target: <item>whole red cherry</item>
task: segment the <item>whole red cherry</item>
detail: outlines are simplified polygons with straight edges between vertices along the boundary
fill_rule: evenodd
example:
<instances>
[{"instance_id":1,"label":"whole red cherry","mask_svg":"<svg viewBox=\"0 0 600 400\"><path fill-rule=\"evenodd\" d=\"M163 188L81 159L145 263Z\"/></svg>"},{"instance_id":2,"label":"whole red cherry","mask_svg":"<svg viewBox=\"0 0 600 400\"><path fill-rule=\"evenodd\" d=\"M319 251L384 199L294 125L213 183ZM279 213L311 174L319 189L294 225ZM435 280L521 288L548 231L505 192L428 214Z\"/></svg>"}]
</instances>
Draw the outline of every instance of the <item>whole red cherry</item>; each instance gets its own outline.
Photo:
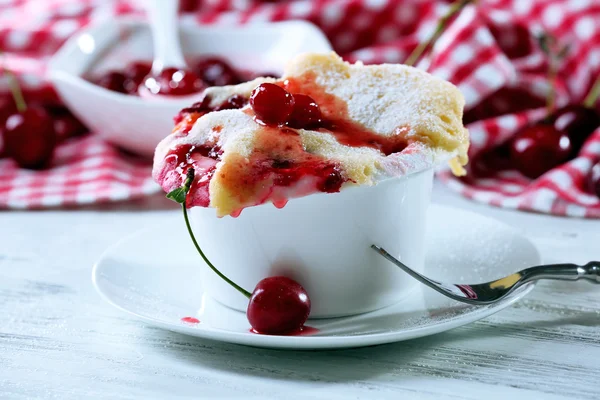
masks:
<instances>
[{"instance_id":1,"label":"whole red cherry","mask_svg":"<svg viewBox=\"0 0 600 400\"><path fill-rule=\"evenodd\" d=\"M320 108L313 98L307 95L301 94L293 94L294 104L293 110L288 120L288 126L295 128L305 128L305 129L318 126L322 120L322 114Z\"/></svg>"},{"instance_id":2,"label":"whole red cherry","mask_svg":"<svg viewBox=\"0 0 600 400\"><path fill-rule=\"evenodd\" d=\"M299 283L289 278L281 276L276 276L263 279L258 283L253 292L247 310L247 317L252 327L256 332L266 334L283 334L301 330L309 315L311 307L310 300L306 291Z\"/></svg>"},{"instance_id":3,"label":"whole red cherry","mask_svg":"<svg viewBox=\"0 0 600 400\"><path fill-rule=\"evenodd\" d=\"M199 92L204 89L204 83L193 72L170 67L163 70L161 72L158 76L148 76L143 83L152 94L175 96L187 95Z\"/></svg>"},{"instance_id":4,"label":"whole red cherry","mask_svg":"<svg viewBox=\"0 0 600 400\"><path fill-rule=\"evenodd\" d=\"M22 168L37 169L46 167L51 161L56 145L57 140L52 119L45 109L35 106L30 106L24 111L12 114L8 118L5 123L3 131L3 138L6 154L10 157Z\"/></svg>"},{"instance_id":5,"label":"whole red cherry","mask_svg":"<svg viewBox=\"0 0 600 400\"><path fill-rule=\"evenodd\" d=\"M555 167L568 160L572 149L569 137L566 133L556 130L552 125L546 124L534 124L526 127L520 131L512 141L510 145L511 164L524 175L532 179L535 179Z\"/></svg>"},{"instance_id":6,"label":"whole red cherry","mask_svg":"<svg viewBox=\"0 0 600 400\"><path fill-rule=\"evenodd\" d=\"M95 81L96 84L109 90L121 93L126 93L125 83L126 79L125 75L123 73L114 71L110 71L99 78Z\"/></svg>"},{"instance_id":7,"label":"whole red cherry","mask_svg":"<svg viewBox=\"0 0 600 400\"><path fill-rule=\"evenodd\" d=\"M600 198L600 161L593 166L589 176L588 187L589 185L589 191L594 194L599 198Z\"/></svg>"},{"instance_id":8,"label":"whole red cherry","mask_svg":"<svg viewBox=\"0 0 600 400\"><path fill-rule=\"evenodd\" d=\"M270 83L263 83L255 88L252 93L250 99L250 103L258 119L265 123L278 125L286 123L294 108L294 99L292 95L280 86Z\"/></svg>"},{"instance_id":9,"label":"whole red cherry","mask_svg":"<svg viewBox=\"0 0 600 400\"><path fill-rule=\"evenodd\" d=\"M205 58L199 61L195 69L198 76L209 86L217 86L234 85L240 83L241 80L236 71L226 62L219 58L211 57L209 58Z\"/></svg>"},{"instance_id":10,"label":"whole red cherry","mask_svg":"<svg viewBox=\"0 0 600 400\"><path fill-rule=\"evenodd\" d=\"M561 108L556 111L550 116L550 120L557 131L565 132L569 137L572 144L573 156L576 156L584 143L594 130L600 126L600 115L592 108L587 107L583 105L573 104Z\"/></svg>"}]
</instances>

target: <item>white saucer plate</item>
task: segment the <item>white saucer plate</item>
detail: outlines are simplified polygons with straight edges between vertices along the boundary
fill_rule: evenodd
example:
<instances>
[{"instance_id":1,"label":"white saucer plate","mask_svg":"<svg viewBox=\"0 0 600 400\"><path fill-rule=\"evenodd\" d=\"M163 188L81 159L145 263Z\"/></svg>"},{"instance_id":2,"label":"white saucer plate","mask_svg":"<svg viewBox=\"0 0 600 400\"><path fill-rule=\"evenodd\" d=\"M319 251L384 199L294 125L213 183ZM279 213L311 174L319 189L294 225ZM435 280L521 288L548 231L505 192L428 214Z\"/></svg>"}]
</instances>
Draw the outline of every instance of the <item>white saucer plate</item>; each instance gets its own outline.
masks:
<instances>
[{"instance_id":1,"label":"white saucer plate","mask_svg":"<svg viewBox=\"0 0 600 400\"><path fill-rule=\"evenodd\" d=\"M349 317L326 319L309 319L307 325L316 329L297 336L273 336L252 333L245 314L222 305L206 295L203 289L199 265L202 261L191 244L181 217L155 228L138 232L122 240L107 250L93 268L93 281L96 289L109 303L153 325L184 334L220 341L267 348L312 349L348 348L395 342L435 334L479 320L510 306L533 289L533 284L525 285L507 298L493 305L471 306L453 301L417 283L398 304L372 312ZM540 262L539 254L532 243L509 227L496 220L463 210L433 205L428 212L425 274L435 279L455 283L476 283L498 278ZM198 318L199 323L181 322L184 317Z\"/></svg>"}]
</instances>

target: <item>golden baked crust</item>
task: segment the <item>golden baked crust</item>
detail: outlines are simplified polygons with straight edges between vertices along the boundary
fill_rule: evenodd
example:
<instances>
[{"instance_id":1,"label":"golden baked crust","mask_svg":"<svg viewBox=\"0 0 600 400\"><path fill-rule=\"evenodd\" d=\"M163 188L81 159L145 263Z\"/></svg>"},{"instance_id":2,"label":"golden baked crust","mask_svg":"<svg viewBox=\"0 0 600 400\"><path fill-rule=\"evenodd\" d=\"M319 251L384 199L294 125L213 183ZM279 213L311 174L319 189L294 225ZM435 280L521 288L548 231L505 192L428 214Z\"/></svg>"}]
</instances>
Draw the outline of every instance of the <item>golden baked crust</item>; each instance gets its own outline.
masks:
<instances>
[{"instance_id":1,"label":"golden baked crust","mask_svg":"<svg viewBox=\"0 0 600 400\"><path fill-rule=\"evenodd\" d=\"M462 94L455 86L418 69L398 64L368 65L347 63L334 53L301 55L290 61L281 80L296 93L308 94L315 99L325 118L338 118L341 114L382 138L400 138L408 144L402 151L387 155L372 147L359 147L342 144L329 132L297 129L305 153L336 162L343 174L347 184L372 185L383 179L419 171L446 160L456 175L463 175L469 143L468 133L462 124L464 101ZM243 175L253 168L251 156L261 144L258 139L265 128L255 121L250 106L240 109L211 112L198 118L188 135L180 135L177 131L158 145L155 157L154 177L168 190L161 180L164 175L164 158L175 146L186 144L196 145L217 144L223 151L209 184L210 206L215 208L219 216L227 215L249 206L276 200L267 181L248 184L247 180L231 178ZM234 93L248 97L253 88L268 79L260 78L254 81L235 86L208 89L213 107ZM303 189L287 188L278 192L277 196L296 197L311 193ZM340 101L334 102L328 101L329 95ZM273 154L274 160L283 155Z\"/></svg>"}]
</instances>

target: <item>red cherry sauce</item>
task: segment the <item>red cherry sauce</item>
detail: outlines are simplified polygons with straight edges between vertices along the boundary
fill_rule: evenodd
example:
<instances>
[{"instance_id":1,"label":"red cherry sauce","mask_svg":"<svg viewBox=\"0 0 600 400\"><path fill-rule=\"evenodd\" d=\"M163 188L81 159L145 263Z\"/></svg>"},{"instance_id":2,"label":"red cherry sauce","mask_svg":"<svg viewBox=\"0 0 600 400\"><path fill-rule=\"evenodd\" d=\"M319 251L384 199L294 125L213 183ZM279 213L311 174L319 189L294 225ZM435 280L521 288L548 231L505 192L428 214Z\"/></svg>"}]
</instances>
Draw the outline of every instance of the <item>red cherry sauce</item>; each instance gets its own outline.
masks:
<instances>
[{"instance_id":1,"label":"red cherry sauce","mask_svg":"<svg viewBox=\"0 0 600 400\"><path fill-rule=\"evenodd\" d=\"M334 193L340 191L341 187L348 179L337 162L310 153L305 150L299 133L294 129L284 126L263 125L256 133L253 152L247 157L232 153L218 171L220 183L237 196L239 203L245 207L264 203L270 201L278 208L285 206L288 198L306 195L316 192ZM301 77L277 83L293 94L307 94L320 106L323 118L319 125L311 128L327 134L333 134L339 143L352 147L370 147L378 150L386 156L403 151L408 145L405 135L410 127L398 127L394 135L389 137L382 136L349 119L347 103L322 89L315 81L315 75L310 73ZM208 186L215 172L216 163L220 160L221 150L210 146L195 147L187 145L174 149L167 157L167 162L175 163L168 170L176 168L175 184L163 178L163 188L167 190L176 188L183 181L188 166L194 164L197 177L188 195L188 206L209 206ZM191 107L183 110L176 119L178 125L173 132L186 135L197 118L213 110L208 105L211 101L206 98ZM246 102L231 98L218 108L243 107ZM236 210L231 215L237 217L242 210ZM253 111L250 107L246 112L252 115Z\"/></svg>"},{"instance_id":2,"label":"red cherry sauce","mask_svg":"<svg viewBox=\"0 0 600 400\"><path fill-rule=\"evenodd\" d=\"M222 166L218 172L221 182L232 193L236 193L241 204L256 205L271 201L278 207L283 207L289 197L309 194L317 191L329 193L339 192L342 185L347 179L342 172L336 162L327 160L320 156L306 152L303 146L300 135L294 129L264 126L260 128L256 135L253 152L248 158L235 154L228 155L227 163Z\"/></svg>"},{"instance_id":3,"label":"red cherry sauce","mask_svg":"<svg viewBox=\"0 0 600 400\"><path fill-rule=\"evenodd\" d=\"M196 146L187 144L179 146L169 152L165 159L168 166L165 169L167 172L161 181L164 189L169 191L181 186L185 179L188 170L190 166L194 167L196 177L190 188L189 194L187 197L187 207L198 206L208 207L210 202L209 193L209 184L216 168L216 165L221 158L222 152L218 146Z\"/></svg>"},{"instance_id":4,"label":"red cherry sauce","mask_svg":"<svg viewBox=\"0 0 600 400\"><path fill-rule=\"evenodd\" d=\"M181 318L181 322L183 322L189 324L196 324L200 323L200 320L196 318L187 316L189 317L185 317Z\"/></svg>"},{"instance_id":5,"label":"red cherry sauce","mask_svg":"<svg viewBox=\"0 0 600 400\"><path fill-rule=\"evenodd\" d=\"M309 326L304 325L300 329L295 331L282 334L276 334L279 336L309 336L318 334L320 331L319 329ZM257 331L250 327L249 331L250 333L262 335L264 333L261 333Z\"/></svg>"},{"instance_id":6,"label":"red cherry sauce","mask_svg":"<svg viewBox=\"0 0 600 400\"><path fill-rule=\"evenodd\" d=\"M408 144L405 135L409 131L409 127L400 127L396 129L395 135L387 137L376 134L360 124L350 119L346 102L332 94L327 92L315 82L315 75L310 72L300 77L286 80L280 84L291 93L307 94L317 103L323 116L319 131L333 134L339 143L352 147L369 147L377 149L387 156L391 154L400 152L406 148Z\"/></svg>"}]
</instances>

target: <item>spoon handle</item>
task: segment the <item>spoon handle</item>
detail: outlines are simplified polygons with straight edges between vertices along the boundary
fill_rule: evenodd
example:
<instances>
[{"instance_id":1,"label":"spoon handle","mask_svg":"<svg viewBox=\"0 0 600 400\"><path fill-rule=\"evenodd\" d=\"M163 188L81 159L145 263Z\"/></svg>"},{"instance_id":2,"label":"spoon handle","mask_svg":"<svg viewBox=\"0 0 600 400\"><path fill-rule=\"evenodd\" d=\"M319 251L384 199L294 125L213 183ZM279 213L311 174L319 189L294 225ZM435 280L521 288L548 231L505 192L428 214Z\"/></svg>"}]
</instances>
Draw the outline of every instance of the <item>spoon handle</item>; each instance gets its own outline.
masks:
<instances>
[{"instance_id":1,"label":"spoon handle","mask_svg":"<svg viewBox=\"0 0 600 400\"><path fill-rule=\"evenodd\" d=\"M185 68L185 62L181 50L178 26L178 18L179 0L144 0L147 12L149 16L152 33L154 48L154 61L152 67L153 73L158 74L164 67L170 67Z\"/></svg>"},{"instance_id":2,"label":"spoon handle","mask_svg":"<svg viewBox=\"0 0 600 400\"><path fill-rule=\"evenodd\" d=\"M526 269L521 272L522 276L521 283L542 279L563 280L576 280L583 279L600 284L600 261L591 261L582 266L574 264L556 264L532 267Z\"/></svg>"}]
</instances>

